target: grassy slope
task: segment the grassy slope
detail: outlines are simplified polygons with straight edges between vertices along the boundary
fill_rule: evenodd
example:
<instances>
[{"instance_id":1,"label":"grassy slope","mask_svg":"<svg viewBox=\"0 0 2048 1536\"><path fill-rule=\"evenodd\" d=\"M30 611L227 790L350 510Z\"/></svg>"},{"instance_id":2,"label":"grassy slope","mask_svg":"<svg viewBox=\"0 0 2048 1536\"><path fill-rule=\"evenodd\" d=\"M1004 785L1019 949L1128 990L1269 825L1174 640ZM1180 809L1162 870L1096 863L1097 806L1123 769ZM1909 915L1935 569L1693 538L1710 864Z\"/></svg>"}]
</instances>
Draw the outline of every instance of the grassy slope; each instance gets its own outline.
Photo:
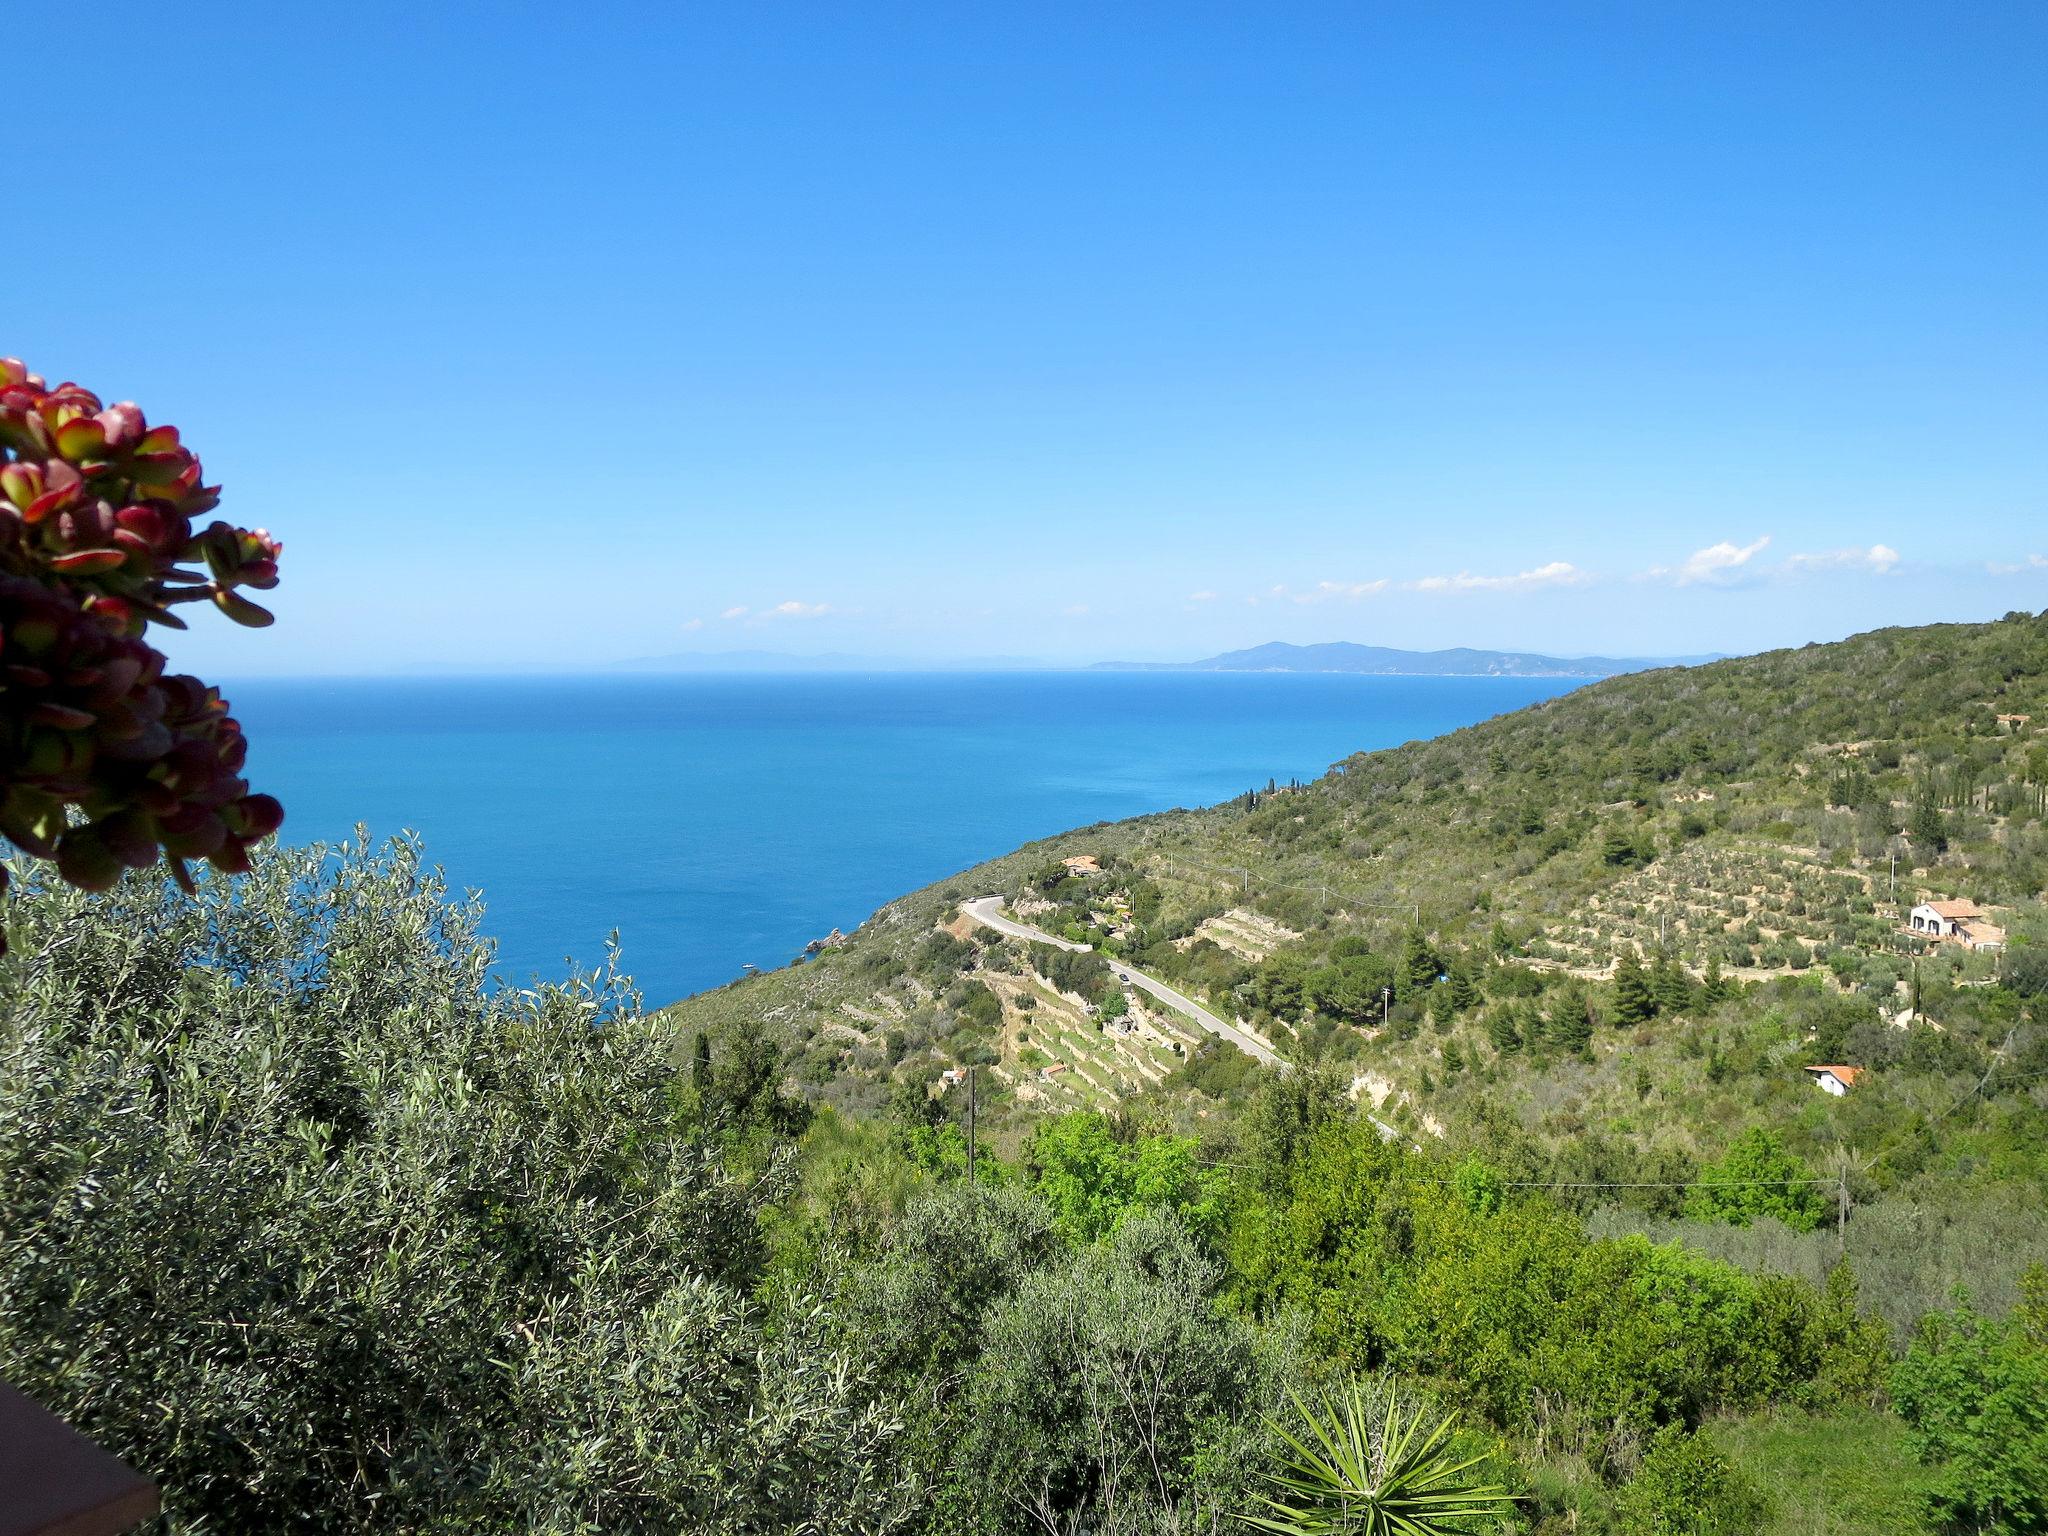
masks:
<instances>
[{"instance_id":1,"label":"grassy slope","mask_svg":"<svg viewBox=\"0 0 2048 1536\"><path fill-rule=\"evenodd\" d=\"M1905 1445L1905 1427L1897 1418L1869 1411L1849 1410L1825 1416L1772 1412L1714 1425L1708 1432L1722 1451L1758 1487L1768 1491L1772 1516L1758 1536L1917 1536L1926 1529L1918 1511L1929 1475L1914 1463Z\"/></svg>"}]
</instances>

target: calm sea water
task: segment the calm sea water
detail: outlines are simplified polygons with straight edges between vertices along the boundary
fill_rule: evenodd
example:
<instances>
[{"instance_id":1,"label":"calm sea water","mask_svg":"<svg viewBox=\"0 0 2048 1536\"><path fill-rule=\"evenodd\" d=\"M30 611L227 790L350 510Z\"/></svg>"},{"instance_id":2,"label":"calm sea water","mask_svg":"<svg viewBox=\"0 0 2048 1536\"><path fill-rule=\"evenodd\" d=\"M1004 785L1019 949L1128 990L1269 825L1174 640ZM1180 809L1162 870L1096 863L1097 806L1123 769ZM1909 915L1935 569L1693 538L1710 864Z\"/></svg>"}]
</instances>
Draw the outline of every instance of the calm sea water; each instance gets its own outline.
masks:
<instances>
[{"instance_id":1,"label":"calm sea water","mask_svg":"<svg viewBox=\"0 0 2048 1536\"><path fill-rule=\"evenodd\" d=\"M1031 839L1095 821L1222 800L1272 779L1311 778L1348 753L1433 735L1567 690L1571 680L1379 678L1283 674L1007 673L244 682L227 690L252 739L250 778L286 802L288 840L341 839L360 821L378 835L414 828L455 885L483 891L504 977L517 982L601 958L606 934L618 929L627 963L653 1004L731 979L745 963L779 967L813 937L852 926L889 899Z\"/></svg>"}]
</instances>

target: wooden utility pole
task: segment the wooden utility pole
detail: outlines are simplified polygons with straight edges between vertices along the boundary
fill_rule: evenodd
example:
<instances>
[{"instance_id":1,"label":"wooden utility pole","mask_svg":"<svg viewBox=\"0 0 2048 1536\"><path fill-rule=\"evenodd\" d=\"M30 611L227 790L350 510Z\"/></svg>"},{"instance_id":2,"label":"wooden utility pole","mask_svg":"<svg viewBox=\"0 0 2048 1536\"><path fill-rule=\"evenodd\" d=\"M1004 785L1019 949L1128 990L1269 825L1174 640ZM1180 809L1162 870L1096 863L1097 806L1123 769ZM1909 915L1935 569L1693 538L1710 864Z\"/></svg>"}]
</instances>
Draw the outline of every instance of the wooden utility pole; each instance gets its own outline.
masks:
<instances>
[{"instance_id":1,"label":"wooden utility pole","mask_svg":"<svg viewBox=\"0 0 2048 1536\"><path fill-rule=\"evenodd\" d=\"M1838 1248L1838 1257L1844 1254L1846 1241L1845 1231L1849 1200L1845 1174L1838 1174L1837 1226Z\"/></svg>"},{"instance_id":2,"label":"wooden utility pole","mask_svg":"<svg viewBox=\"0 0 2048 1536\"><path fill-rule=\"evenodd\" d=\"M972 1064L967 1068L966 1138L967 1179L971 1189L976 1181L976 1068Z\"/></svg>"}]
</instances>

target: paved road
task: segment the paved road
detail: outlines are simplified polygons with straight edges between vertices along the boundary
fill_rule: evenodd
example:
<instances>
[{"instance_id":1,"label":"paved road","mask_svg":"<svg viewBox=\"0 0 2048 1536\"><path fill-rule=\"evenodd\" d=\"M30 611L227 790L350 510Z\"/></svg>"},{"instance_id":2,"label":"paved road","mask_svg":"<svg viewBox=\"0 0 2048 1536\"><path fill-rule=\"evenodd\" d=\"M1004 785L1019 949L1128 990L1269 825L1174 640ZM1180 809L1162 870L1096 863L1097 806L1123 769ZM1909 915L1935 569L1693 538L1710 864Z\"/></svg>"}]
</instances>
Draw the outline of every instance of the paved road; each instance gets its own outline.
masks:
<instances>
[{"instance_id":1,"label":"paved road","mask_svg":"<svg viewBox=\"0 0 2048 1536\"><path fill-rule=\"evenodd\" d=\"M1190 1017L1207 1031L1229 1041L1264 1064L1285 1070L1288 1064L1272 1050L1235 1025L1228 1023L1175 989L1122 961L1112 961L1113 971L1158 1000ZM992 896L965 902L962 909L973 920L1009 936L1046 943L1065 950L1077 952L1091 949L1090 945L1055 937L1000 914L1001 898Z\"/></svg>"},{"instance_id":2,"label":"paved road","mask_svg":"<svg viewBox=\"0 0 2048 1536\"><path fill-rule=\"evenodd\" d=\"M1292 1070L1289 1064L1268 1047L1233 1024L1228 1023L1177 990L1122 961L1111 960L1113 971L1156 999L1190 1017L1205 1030L1231 1042L1262 1063L1282 1071ZM975 922L1012 937L1043 943L1072 952L1090 951L1090 944L1059 938L1003 915L1000 896L988 896L964 902L961 910ZM1360 1106L1362 1112L1384 1140L1393 1141L1400 1137L1396 1128Z\"/></svg>"}]
</instances>

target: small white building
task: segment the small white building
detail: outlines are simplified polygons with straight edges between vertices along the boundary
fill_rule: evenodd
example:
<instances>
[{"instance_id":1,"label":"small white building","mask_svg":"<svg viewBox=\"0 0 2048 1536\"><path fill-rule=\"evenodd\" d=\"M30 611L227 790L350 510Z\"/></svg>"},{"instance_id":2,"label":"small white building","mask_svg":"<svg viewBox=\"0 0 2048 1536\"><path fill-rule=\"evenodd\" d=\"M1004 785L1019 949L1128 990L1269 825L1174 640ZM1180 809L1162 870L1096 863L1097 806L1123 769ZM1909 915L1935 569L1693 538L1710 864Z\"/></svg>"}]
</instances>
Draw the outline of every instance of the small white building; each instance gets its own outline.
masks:
<instances>
[{"instance_id":1,"label":"small white building","mask_svg":"<svg viewBox=\"0 0 2048 1536\"><path fill-rule=\"evenodd\" d=\"M1989 921L1983 910L1967 899L1922 902L1911 909L1908 920L1908 931L1932 939L1957 943L1975 951L2001 948L2005 939L2004 930Z\"/></svg>"},{"instance_id":2,"label":"small white building","mask_svg":"<svg viewBox=\"0 0 2048 1536\"><path fill-rule=\"evenodd\" d=\"M1857 1082L1863 1074L1864 1069L1846 1065L1828 1064L1824 1065L1809 1065L1803 1069L1809 1073L1822 1091L1836 1097L1844 1096Z\"/></svg>"}]
</instances>

